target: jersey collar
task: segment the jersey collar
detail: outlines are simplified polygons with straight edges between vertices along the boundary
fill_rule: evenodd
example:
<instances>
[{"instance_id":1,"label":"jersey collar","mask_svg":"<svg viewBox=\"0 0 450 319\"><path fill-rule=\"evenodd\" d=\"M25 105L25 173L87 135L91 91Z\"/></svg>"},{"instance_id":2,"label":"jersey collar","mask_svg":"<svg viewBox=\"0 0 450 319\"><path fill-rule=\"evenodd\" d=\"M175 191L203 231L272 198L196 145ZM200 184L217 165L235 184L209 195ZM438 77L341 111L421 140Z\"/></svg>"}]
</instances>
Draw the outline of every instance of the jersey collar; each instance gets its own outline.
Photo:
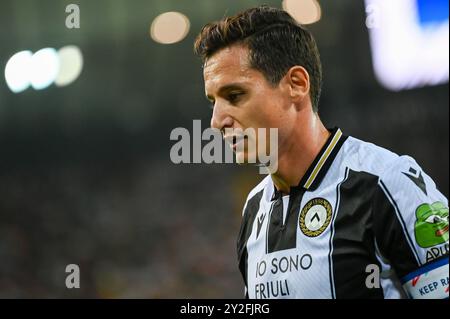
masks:
<instances>
[{"instance_id":1,"label":"jersey collar","mask_svg":"<svg viewBox=\"0 0 450 319\"><path fill-rule=\"evenodd\" d=\"M312 191L316 189L326 174L338 152L347 138L338 127L329 130L331 134L322 148L308 169L298 185L298 186L291 187L291 191L307 190ZM273 192L270 197L270 200L273 201L282 197L282 193L276 189L275 185L271 182Z\"/></svg>"},{"instance_id":2,"label":"jersey collar","mask_svg":"<svg viewBox=\"0 0 450 319\"><path fill-rule=\"evenodd\" d=\"M311 191L316 189L326 174L338 152L347 138L342 132L340 128L336 127L330 131L331 133L327 141L308 169L300 182L298 186Z\"/></svg>"}]
</instances>

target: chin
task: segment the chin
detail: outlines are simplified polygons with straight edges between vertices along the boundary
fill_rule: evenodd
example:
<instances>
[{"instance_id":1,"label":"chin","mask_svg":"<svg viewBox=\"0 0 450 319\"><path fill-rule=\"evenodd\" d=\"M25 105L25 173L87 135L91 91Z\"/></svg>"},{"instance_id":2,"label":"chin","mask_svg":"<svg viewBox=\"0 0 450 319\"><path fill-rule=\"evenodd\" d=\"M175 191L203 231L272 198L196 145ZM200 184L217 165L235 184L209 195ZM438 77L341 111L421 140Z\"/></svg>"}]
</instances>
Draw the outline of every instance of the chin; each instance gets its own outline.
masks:
<instances>
[{"instance_id":1,"label":"chin","mask_svg":"<svg viewBox=\"0 0 450 319\"><path fill-rule=\"evenodd\" d=\"M247 163L247 159L246 158L245 153L244 153L238 152L240 153L236 153L235 156L237 164L241 164L239 165L245 164Z\"/></svg>"},{"instance_id":2,"label":"chin","mask_svg":"<svg viewBox=\"0 0 450 319\"><path fill-rule=\"evenodd\" d=\"M237 163L241 165L244 164L255 164L257 161L257 157L253 155L253 157L251 153L249 156L248 152L244 151L246 152L238 152L235 154L236 160Z\"/></svg>"}]
</instances>

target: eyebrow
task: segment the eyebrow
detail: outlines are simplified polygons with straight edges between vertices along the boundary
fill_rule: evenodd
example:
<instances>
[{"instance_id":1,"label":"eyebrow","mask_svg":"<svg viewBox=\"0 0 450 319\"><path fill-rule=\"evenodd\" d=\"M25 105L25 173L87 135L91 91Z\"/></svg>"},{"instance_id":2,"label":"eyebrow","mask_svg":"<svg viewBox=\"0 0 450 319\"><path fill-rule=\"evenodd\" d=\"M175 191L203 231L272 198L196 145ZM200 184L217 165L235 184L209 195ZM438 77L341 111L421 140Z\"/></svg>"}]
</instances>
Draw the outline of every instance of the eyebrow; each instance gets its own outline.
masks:
<instances>
[{"instance_id":1,"label":"eyebrow","mask_svg":"<svg viewBox=\"0 0 450 319\"><path fill-rule=\"evenodd\" d=\"M218 93L219 96L225 92L230 91L234 89L244 89L244 86L240 83L231 83L226 85L225 85L219 88ZM206 95L206 98L211 101L213 100L212 96L210 95Z\"/></svg>"}]
</instances>

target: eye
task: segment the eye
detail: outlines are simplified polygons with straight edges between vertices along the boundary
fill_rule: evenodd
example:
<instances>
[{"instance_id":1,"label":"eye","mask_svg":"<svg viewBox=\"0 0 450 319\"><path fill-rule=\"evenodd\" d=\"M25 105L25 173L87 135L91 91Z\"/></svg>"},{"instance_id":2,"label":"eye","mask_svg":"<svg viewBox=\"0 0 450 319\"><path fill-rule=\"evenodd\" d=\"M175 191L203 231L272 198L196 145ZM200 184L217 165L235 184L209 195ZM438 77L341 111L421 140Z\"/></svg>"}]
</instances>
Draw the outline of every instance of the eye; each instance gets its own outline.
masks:
<instances>
[{"instance_id":1,"label":"eye","mask_svg":"<svg viewBox=\"0 0 450 319\"><path fill-rule=\"evenodd\" d=\"M428 217L425 221L428 223L433 224L438 223L442 221L445 221L445 218L441 218L440 216L436 215L432 215Z\"/></svg>"},{"instance_id":2,"label":"eye","mask_svg":"<svg viewBox=\"0 0 450 319\"><path fill-rule=\"evenodd\" d=\"M211 110L214 109L215 101L213 100L209 100L209 107Z\"/></svg>"},{"instance_id":3,"label":"eye","mask_svg":"<svg viewBox=\"0 0 450 319\"><path fill-rule=\"evenodd\" d=\"M239 99L244 93L240 92L232 92L228 94L228 100L232 103L236 103Z\"/></svg>"}]
</instances>

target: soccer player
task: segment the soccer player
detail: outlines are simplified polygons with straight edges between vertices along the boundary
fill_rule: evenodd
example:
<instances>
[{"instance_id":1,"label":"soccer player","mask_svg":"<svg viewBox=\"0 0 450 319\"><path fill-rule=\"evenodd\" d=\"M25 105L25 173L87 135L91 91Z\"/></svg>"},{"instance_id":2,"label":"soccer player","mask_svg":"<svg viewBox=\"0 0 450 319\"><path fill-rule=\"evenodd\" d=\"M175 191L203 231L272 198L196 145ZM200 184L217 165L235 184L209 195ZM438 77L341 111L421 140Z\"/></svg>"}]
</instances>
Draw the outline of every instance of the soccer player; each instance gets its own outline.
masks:
<instances>
[{"instance_id":1,"label":"soccer player","mask_svg":"<svg viewBox=\"0 0 450 319\"><path fill-rule=\"evenodd\" d=\"M249 145L249 138L227 133L227 129L278 128L278 169L269 175L250 192L243 210L242 223L237 246L239 267L244 279L246 298L449 298L448 243L449 234L448 213L448 200L438 191L434 182L411 157L398 155L388 150L346 135L339 128L327 129L320 120L318 108L322 77L319 53L312 35L287 13L278 9L262 6L204 26L195 43L195 52L202 58L206 96L213 105L211 126L224 132L224 139L230 141L237 157L248 158L249 149L241 144Z\"/></svg>"}]
</instances>

